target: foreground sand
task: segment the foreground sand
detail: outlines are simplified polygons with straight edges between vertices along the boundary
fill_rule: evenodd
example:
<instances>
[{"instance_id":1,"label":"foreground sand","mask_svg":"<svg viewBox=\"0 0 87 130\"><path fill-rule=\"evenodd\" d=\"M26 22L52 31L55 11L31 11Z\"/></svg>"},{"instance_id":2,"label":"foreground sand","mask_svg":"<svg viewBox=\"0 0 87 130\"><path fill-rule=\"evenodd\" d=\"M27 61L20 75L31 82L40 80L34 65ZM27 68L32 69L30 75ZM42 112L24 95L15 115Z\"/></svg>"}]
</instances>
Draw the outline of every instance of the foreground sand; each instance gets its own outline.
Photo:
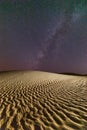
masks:
<instances>
[{"instance_id":1,"label":"foreground sand","mask_svg":"<svg viewBox=\"0 0 87 130\"><path fill-rule=\"evenodd\" d=\"M48 73L36 71L23 71L19 72L14 72L0 73L0 130L87 130L87 77L82 76L76 76L64 75Z\"/></svg>"}]
</instances>

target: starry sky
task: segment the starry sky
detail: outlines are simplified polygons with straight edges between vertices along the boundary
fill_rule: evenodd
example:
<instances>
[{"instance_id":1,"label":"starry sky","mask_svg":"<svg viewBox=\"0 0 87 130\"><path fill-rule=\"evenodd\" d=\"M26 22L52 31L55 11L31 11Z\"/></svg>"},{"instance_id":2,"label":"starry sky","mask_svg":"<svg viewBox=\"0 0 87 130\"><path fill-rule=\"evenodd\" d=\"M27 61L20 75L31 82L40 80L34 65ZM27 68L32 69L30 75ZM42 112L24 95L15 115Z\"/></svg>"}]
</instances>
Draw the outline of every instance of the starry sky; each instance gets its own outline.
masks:
<instances>
[{"instance_id":1,"label":"starry sky","mask_svg":"<svg viewBox=\"0 0 87 130\"><path fill-rule=\"evenodd\" d=\"M74 73L87 74L87 0L17 0L1 0L0 3L0 71L13 70L39 70L60 73Z\"/></svg>"}]
</instances>

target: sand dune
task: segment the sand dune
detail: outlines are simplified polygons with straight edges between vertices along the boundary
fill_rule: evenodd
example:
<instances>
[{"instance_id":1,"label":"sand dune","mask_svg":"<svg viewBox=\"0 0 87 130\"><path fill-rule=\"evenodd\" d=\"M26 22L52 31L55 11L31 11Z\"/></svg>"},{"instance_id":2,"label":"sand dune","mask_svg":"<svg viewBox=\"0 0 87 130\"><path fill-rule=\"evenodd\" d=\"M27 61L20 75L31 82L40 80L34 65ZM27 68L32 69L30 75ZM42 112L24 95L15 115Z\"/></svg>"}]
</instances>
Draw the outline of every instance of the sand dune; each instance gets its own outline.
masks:
<instances>
[{"instance_id":1,"label":"sand dune","mask_svg":"<svg viewBox=\"0 0 87 130\"><path fill-rule=\"evenodd\" d=\"M10 72L0 73L0 130L87 130L87 77L85 76L75 76L56 74L37 71L23 71L19 72L15 71L17 72Z\"/></svg>"}]
</instances>

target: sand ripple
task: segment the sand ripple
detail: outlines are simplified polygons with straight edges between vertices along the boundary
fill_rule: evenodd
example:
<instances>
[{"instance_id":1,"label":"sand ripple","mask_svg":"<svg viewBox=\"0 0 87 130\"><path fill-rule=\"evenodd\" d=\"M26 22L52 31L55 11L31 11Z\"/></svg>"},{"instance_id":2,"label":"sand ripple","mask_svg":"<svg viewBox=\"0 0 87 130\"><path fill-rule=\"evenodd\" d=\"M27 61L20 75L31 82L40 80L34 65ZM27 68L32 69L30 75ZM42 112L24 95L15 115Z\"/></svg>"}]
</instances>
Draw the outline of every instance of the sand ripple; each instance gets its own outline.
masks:
<instances>
[{"instance_id":1,"label":"sand ripple","mask_svg":"<svg viewBox=\"0 0 87 130\"><path fill-rule=\"evenodd\" d=\"M87 130L87 77L64 75L55 74L36 71L23 71L21 72L14 72L0 73L0 130Z\"/></svg>"}]
</instances>

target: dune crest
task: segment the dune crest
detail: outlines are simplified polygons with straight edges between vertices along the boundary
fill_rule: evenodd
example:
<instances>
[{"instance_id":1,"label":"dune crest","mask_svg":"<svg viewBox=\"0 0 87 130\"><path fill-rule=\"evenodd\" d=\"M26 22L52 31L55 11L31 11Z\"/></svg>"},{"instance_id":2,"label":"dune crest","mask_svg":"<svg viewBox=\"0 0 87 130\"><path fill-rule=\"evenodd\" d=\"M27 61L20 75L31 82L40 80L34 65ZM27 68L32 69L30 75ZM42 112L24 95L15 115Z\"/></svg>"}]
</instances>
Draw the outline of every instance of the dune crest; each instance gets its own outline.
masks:
<instances>
[{"instance_id":1,"label":"dune crest","mask_svg":"<svg viewBox=\"0 0 87 130\"><path fill-rule=\"evenodd\" d=\"M15 72L10 72L0 73L0 130L87 130L87 77L85 76L73 76L58 74L44 72L36 71L13 71Z\"/></svg>"}]
</instances>

